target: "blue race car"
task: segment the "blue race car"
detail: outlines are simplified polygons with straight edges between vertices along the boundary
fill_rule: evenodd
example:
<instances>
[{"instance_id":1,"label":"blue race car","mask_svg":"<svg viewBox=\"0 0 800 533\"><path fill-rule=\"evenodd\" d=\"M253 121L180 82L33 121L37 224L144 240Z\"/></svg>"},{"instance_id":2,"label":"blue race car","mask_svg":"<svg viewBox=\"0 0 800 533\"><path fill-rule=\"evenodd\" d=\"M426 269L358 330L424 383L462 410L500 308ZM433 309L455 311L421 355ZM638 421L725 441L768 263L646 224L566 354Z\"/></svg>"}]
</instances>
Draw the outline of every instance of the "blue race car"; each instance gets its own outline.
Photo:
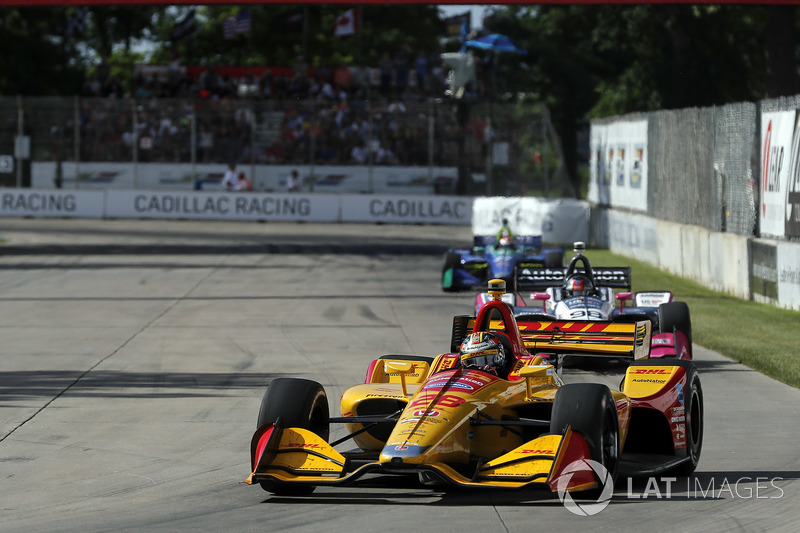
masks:
<instances>
[{"instance_id":1,"label":"blue race car","mask_svg":"<svg viewBox=\"0 0 800 533\"><path fill-rule=\"evenodd\" d=\"M564 249L542 249L541 235L513 236L504 219L503 227L497 235L475 235L472 249L451 249L445 254L442 275L442 289L446 292L454 292L476 288L484 288L489 279L503 279L512 285L516 267L563 267Z\"/></svg>"}]
</instances>

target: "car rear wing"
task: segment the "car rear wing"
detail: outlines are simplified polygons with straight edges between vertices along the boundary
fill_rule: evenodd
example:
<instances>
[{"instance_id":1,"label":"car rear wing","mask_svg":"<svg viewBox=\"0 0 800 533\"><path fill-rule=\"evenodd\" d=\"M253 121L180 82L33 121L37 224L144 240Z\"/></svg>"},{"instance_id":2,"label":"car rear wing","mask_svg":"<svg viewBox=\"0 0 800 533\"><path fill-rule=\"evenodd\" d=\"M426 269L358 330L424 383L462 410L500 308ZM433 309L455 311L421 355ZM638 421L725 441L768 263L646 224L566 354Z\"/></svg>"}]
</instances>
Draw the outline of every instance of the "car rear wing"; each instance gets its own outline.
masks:
<instances>
[{"instance_id":1,"label":"car rear wing","mask_svg":"<svg viewBox=\"0 0 800 533\"><path fill-rule=\"evenodd\" d=\"M525 267L516 269L515 282L516 291L542 291L551 287L560 287L564 286L566 276L568 268L564 267L559 268L551 267ZM593 277L597 286L619 289L631 289L631 267L592 267ZM585 269L580 268L573 270L573 274L585 274Z\"/></svg>"},{"instance_id":2,"label":"car rear wing","mask_svg":"<svg viewBox=\"0 0 800 533\"><path fill-rule=\"evenodd\" d=\"M545 315L522 315L515 318L525 348L530 354L604 356L631 358L635 360L649 358L652 330L652 322L647 319L635 321L563 321L551 319ZM451 354L457 352L466 336L473 331L476 318L468 315L458 315L453 318L450 349ZM502 320L492 320L489 327L490 331L506 332L506 328Z\"/></svg>"},{"instance_id":3,"label":"car rear wing","mask_svg":"<svg viewBox=\"0 0 800 533\"><path fill-rule=\"evenodd\" d=\"M515 234L514 239L515 244L523 246L527 248L541 248L542 244L542 239L541 235L522 235L516 236ZM473 239L473 245L477 247L483 247L493 245L497 242L497 235L476 235Z\"/></svg>"},{"instance_id":4,"label":"car rear wing","mask_svg":"<svg viewBox=\"0 0 800 533\"><path fill-rule=\"evenodd\" d=\"M541 316L527 317L523 315L516 319L524 345L528 352L534 355L542 353L547 354L594 356L610 356L630 358L635 360L649 358L652 330L651 320L644 320L628 322L608 321L570 321L548 320Z\"/></svg>"}]
</instances>

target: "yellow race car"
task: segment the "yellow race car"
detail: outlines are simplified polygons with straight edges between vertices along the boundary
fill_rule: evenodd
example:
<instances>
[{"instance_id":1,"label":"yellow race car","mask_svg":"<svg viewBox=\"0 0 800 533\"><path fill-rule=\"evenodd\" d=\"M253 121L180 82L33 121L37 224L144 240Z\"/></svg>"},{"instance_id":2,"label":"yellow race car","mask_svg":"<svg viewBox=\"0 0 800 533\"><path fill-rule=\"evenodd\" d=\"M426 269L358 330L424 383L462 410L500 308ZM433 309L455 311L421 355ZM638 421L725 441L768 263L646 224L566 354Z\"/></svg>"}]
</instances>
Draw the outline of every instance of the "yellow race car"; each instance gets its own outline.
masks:
<instances>
[{"instance_id":1,"label":"yellow race car","mask_svg":"<svg viewBox=\"0 0 800 533\"><path fill-rule=\"evenodd\" d=\"M621 471L629 475L651 475L667 471L688 474L695 470L701 453L703 428L703 395L699 377L692 361L646 358L650 345L650 321L632 323L535 321L516 321L512 309L501 300L506 282L494 279L488 283L493 299L480 309L476 317L454 317L450 352L434 357L387 355L369 364L365 382L348 388L341 397L341 417L330 417L327 395L319 383L305 379L279 378L270 383L263 398L251 447L251 475L244 481L281 495L308 494L316 487L353 484L376 473L414 476L424 485L445 484L461 487L518 489L537 486L554 492L581 491L600 487L602 470L612 481ZM635 361L628 367L619 392L595 383L564 384L556 368L539 354L627 354ZM330 424L345 424L346 436L330 441ZM575 469L576 462L599 464L601 469Z\"/></svg>"}]
</instances>

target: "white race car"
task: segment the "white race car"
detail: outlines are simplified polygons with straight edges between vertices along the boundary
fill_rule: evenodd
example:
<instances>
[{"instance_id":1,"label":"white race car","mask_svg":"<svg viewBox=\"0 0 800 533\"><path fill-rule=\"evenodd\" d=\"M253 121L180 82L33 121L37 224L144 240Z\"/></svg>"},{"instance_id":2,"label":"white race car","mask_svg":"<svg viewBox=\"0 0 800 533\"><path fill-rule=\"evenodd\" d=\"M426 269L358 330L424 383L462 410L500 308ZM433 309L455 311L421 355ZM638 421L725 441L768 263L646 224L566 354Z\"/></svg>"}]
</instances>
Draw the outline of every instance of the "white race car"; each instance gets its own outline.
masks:
<instances>
[{"instance_id":1,"label":"white race car","mask_svg":"<svg viewBox=\"0 0 800 533\"><path fill-rule=\"evenodd\" d=\"M602 321L628 322L646 317L653 323L653 333L650 357L674 356L683 359L692 359L692 336L689 309L686 303L675 301L672 291L653 291L631 292L631 267L592 267L589 261L583 254L586 245L582 242L575 242L574 247L575 255L567 267L532 267L518 268L515 273L513 291L503 296L504 301L513 308L515 316L543 320ZM492 298L488 292L476 295L475 313Z\"/></svg>"}]
</instances>

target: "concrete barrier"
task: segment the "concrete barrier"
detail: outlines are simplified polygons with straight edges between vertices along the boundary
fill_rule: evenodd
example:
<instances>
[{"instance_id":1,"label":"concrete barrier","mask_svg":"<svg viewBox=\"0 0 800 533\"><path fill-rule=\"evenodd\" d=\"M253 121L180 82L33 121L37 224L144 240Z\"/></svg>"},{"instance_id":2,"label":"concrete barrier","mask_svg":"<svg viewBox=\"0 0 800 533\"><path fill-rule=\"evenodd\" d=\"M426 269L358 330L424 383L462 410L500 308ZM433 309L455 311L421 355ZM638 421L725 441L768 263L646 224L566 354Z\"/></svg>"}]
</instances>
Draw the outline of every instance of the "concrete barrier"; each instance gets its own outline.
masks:
<instances>
[{"instance_id":1,"label":"concrete barrier","mask_svg":"<svg viewBox=\"0 0 800 533\"><path fill-rule=\"evenodd\" d=\"M698 226L680 224L594 206L592 210L592 245L607 248L616 253L646 262L668 272L700 283L707 287L745 299L767 303L786 308L800 310L800 243L779 241L711 231Z\"/></svg>"}]
</instances>

